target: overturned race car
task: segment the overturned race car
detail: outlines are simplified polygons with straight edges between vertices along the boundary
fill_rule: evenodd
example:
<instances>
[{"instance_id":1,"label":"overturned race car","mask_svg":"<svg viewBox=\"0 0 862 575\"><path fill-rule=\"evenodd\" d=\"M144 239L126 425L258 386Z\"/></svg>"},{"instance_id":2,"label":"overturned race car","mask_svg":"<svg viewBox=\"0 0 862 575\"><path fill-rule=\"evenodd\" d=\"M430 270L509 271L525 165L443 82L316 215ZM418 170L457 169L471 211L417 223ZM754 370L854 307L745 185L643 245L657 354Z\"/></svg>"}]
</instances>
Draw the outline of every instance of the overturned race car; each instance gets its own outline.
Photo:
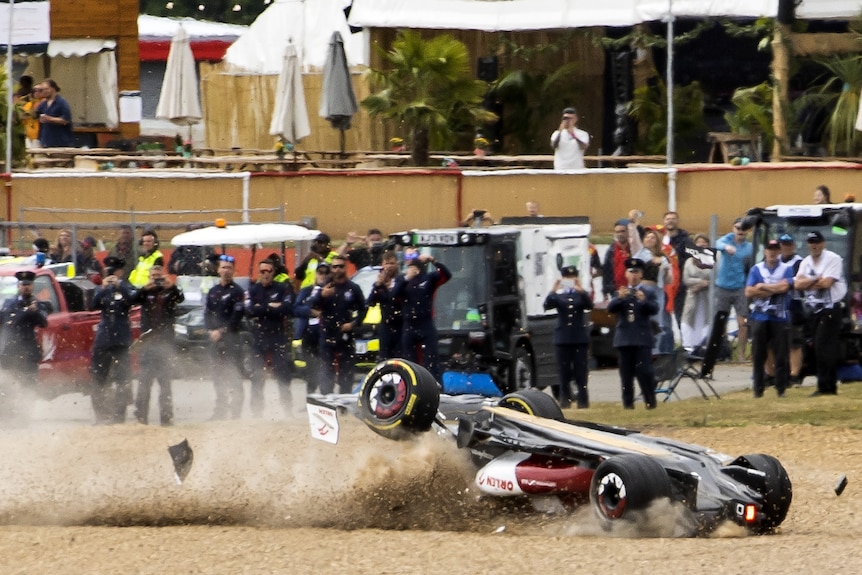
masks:
<instances>
[{"instance_id":1,"label":"overturned race car","mask_svg":"<svg viewBox=\"0 0 862 575\"><path fill-rule=\"evenodd\" d=\"M357 416L377 434L399 441L433 430L454 440L459 448L469 450L471 459L478 469L474 484L483 495L498 497L519 497L531 499L537 509L548 510L548 497L558 500L555 508L569 510L589 502L603 529L610 531L616 525L637 524L637 519L654 503L664 499L681 507L686 517L684 535L705 535L727 521L743 526L751 535L773 533L786 517L792 498L792 486L786 470L776 458L763 454L742 455L734 459L704 447L642 434L634 430L588 422L567 420L552 397L536 389L526 389L497 399L471 395L450 396L439 393L439 385L425 368L405 360L393 359L378 363L363 380L358 394L307 397L312 437L337 444L339 411L347 411Z\"/></svg>"}]
</instances>

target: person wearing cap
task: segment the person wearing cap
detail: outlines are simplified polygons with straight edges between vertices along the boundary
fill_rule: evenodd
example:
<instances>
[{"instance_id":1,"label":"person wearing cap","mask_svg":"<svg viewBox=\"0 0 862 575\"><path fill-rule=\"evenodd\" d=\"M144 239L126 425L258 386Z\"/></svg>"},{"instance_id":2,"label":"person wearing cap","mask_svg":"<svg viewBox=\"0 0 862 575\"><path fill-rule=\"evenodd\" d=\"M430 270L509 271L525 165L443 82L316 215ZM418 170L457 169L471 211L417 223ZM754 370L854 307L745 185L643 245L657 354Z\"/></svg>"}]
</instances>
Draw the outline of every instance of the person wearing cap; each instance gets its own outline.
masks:
<instances>
[{"instance_id":1,"label":"person wearing cap","mask_svg":"<svg viewBox=\"0 0 862 575\"><path fill-rule=\"evenodd\" d=\"M174 322L179 313L179 306L185 299L182 291L165 272L163 261L158 261L150 268L149 282L134 294L134 302L141 305L141 330L144 335L141 339L140 362L140 374L135 399L135 416L138 422L148 425L152 387L154 382L158 380L159 389L158 400L160 425L169 426L173 424L174 407L172 397L172 383L176 352L174 330Z\"/></svg>"},{"instance_id":2,"label":"person wearing cap","mask_svg":"<svg viewBox=\"0 0 862 575\"><path fill-rule=\"evenodd\" d=\"M587 386L588 375L589 323L585 313L593 308L592 298L580 283L578 267L571 265L561 268L561 278L556 280L543 305L544 310L556 309L557 313L557 323L553 338L558 366L559 384L552 387L553 393L562 408L570 408L573 399L571 383L573 379L577 389L576 399L578 410L590 407Z\"/></svg>"},{"instance_id":3,"label":"person wearing cap","mask_svg":"<svg viewBox=\"0 0 862 575\"><path fill-rule=\"evenodd\" d=\"M806 239L809 249L809 255L804 258L794 279L794 287L804 292L804 306L809 319L810 332L813 336L814 365L816 366L817 389L811 396L837 395L837 368L839 360L839 347L836 343L836 334L840 332L843 316L844 299L847 293L847 283L844 273L843 258L834 252L827 250L824 235L816 230L808 233Z\"/></svg>"},{"instance_id":4,"label":"person wearing cap","mask_svg":"<svg viewBox=\"0 0 862 575\"><path fill-rule=\"evenodd\" d=\"M382 266L366 303L369 308L375 305L380 305L381 320L378 328L379 346L378 359L382 360L401 356L401 346L403 334L403 317L400 303L392 297L392 291L399 276L399 267L396 252L389 250L382 255Z\"/></svg>"},{"instance_id":5,"label":"person wearing cap","mask_svg":"<svg viewBox=\"0 0 862 575\"><path fill-rule=\"evenodd\" d=\"M801 379L800 375L803 361L803 346L805 342L804 328L806 321L803 305L803 293L797 289L792 289L788 292L789 298L790 330L789 347L789 385L797 386L801 384ZM794 238L791 234L785 232L780 235L778 239L780 246L780 261L792 268L794 278L798 271L803 258L796 252L796 246ZM774 372L771 367L772 363L771 358L767 360L767 376L774 376Z\"/></svg>"},{"instance_id":6,"label":"person wearing cap","mask_svg":"<svg viewBox=\"0 0 862 575\"><path fill-rule=\"evenodd\" d=\"M572 107L567 107L563 109L560 127L551 135L550 144L554 151L554 170L561 170L584 169L584 152L589 145L590 141L589 133L581 129L577 128L578 116L576 109Z\"/></svg>"},{"instance_id":7,"label":"person wearing cap","mask_svg":"<svg viewBox=\"0 0 862 575\"><path fill-rule=\"evenodd\" d=\"M363 292L357 284L348 279L346 267L347 259L341 256L335 256L330 264L332 274L329 282L310 298L309 306L320 311L320 344L321 371L319 381L321 393L328 394L333 392L336 379L336 367L339 393L350 393L352 389L355 360L355 335L364 320L367 310Z\"/></svg>"},{"instance_id":8,"label":"person wearing cap","mask_svg":"<svg viewBox=\"0 0 862 575\"><path fill-rule=\"evenodd\" d=\"M310 304L311 298L317 294L323 286L328 284L331 280L330 274L331 270L329 264L324 261L318 263L315 271L316 279L314 284L300 290L296 297L293 309L293 313L296 320L294 327L294 340L301 340L302 356L305 362L304 378L306 382L306 390L308 394L316 393L320 386L320 377L323 369L320 358L320 310L312 308Z\"/></svg>"},{"instance_id":9,"label":"person wearing cap","mask_svg":"<svg viewBox=\"0 0 862 575\"><path fill-rule=\"evenodd\" d=\"M640 259L630 258L625 261L627 285L619 289L613 298L608 302L607 311L617 316L613 345L618 351L618 361L622 392L622 401L624 409L634 409L634 380L636 377L647 409L656 408L655 384L652 351L654 343L654 334L652 319L659 311L658 301L653 288L642 284L644 264Z\"/></svg>"},{"instance_id":10,"label":"person wearing cap","mask_svg":"<svg viewBox=\"0 0 862 575\"><path fill-rule=\"evenodd\" d=\"M92 309L100 312L100 320L97 327L93 345L90 368L94 383L91 395L92 404L97 424L124 423L126 418L126 407L132 403L131 366L129 351L132 342L132 335L130 315L134 300L134 290L118 276L114 273L106 276L93 298Z\"/></svg>"},{"instance_id":11,"label":"person wearing cap","mask_svg":"<svg viewBox=\"0 0 862 575\"><path fill-rule=\"evenodd\" d=\"M745 360L748 337L747 319L749 314L748 302L745 293L745 288L747 277L746 269L752 264L753 250L752 244L747 240L747 233L742 226L742 218L737 218L733 224L733 231L719 238L716 243L716 250L720 254L715 282L716 312L730 313L731 309L735 310L738 329L736 360L741 363Z\"/></svg>"},{"instance_id":12,"label":"person wearing cap","mask_svg":"<svg viewBox=\"0 0 862 575\"><path fill-rule=\"evenodd\" d=\"M104 272L103 264L95 257L95 249L97 242L93 236L88 236L79 242L80 249L77 252L75 261L76 275L88 277L92 279L99 278L94 283L100 283Z\"/></svg>"},{"instance_id":13,"label":"person wearing cap","mask_svg":"<svg viewBox=\"0 0 862 575\"><path fill-rule=\"evenodd\" d=\"M264 383L265 367L270 366L278 384L280 401L285 414L289 416L292 405L291 386L293 371L291 348L291 341L287 333L286 321L293 317L294 295L293 286L288 282L278 282L274 280L279 264L271 259L264 259L258 265L259 279L248 288L246 303L246 314L250 321L253 348L250 405L251 414L255 417L262 417L264 406Z\"/></svg>"},{"instance_id":14,"label":"person wearing cap","mask_svg":"<svg viewBox=\"0 0 862 575\"><path fill-rule=\"evenodd\" d=\"M212 287L207 294L204 309L204 324L209 334L211 371L215 394L215 406L212 420L220 420L230 416L235 419L241 416L244 399L244 393L240 366L242 341L240 335L241 325L245 310L245 292L234 280L235 260L231 255L219 255L218 270L219 282Z\"/></svg>"},{"instance_id":15,"label":"person wearing cap","mask_svg":"<svg viewBox=\"0 0 862 575\"><path fill-rule=\"evenodd\" d=\"M16 297L7 298L0 309L0 367L7 374L3 376L2 391L5 396L0 403L1 418L25 416L18 409L16 387L28 388L35 384L42 355L41 348L35 330L39 327L43 328L47 326L47 317L51 306L45 302L39 302L33 295L33 285L36 275L31 271L19 271L14 275L18 281Z\"/></svg>"},{"instance_id":16,"label":"person wearing cap","mask_svg":"<svg viewBox=\"0 0 862 575\"><path fill-rule=\"evenodd\" d=\"M629 240L629 219L620 219L614 225L614 241L606 252L602 266L603 294L607 300L618 290L627 285L625 262L632 257L631 246Z\"/></svg>"},{"instance_id":17,"label":"person wearing cap","mask_svg":"<svg viewBox=\"0 0 862 575\"><path fill-rule=\"evenodd\" d=\"M295 280L298 283L297 290L314 285L316 276L315 269L319 262L324 261L331 264L333 260L339 254L331 249L331 239L329 235L321 232L313 241L309 252L294 270Z\"/></svg>"},{"instance_id":18,"label":"person wearing cap","mask_svg":"<svg viewBox=\"0 0 862 575\"><path fill-rule=\"evenodd\" d=\"M780 242L774 238L765 245L763 261L753 266L749 272L744 293L752 301L752 308L749 319L752 344L753 378L753 394L756 399L763 396L766 380L767 351L771 351L774 363L774 386L779 397L783 397L788 386L789 318L789 292L793 283L793 268L780 260Z\"/></svg>"},{"instance_id":19,"label":"person wearing cap","mask_svg":"<svg viewBox=\"0 0 862 575\"><path fill-rule=\"evenodd\" d=\"M438 336L434 318L434 299L437 289L451 279L452 275L448 268L429 254L419 254L406 262L405 273L397 279L392 290L392 298L396 301L401 301L403 322L401 350L404 358L421 364L434 376L437 381L441 381L442 373L438 355ZM437 268L429 272L427 268L429 263Z\"/></svg>"},{"instance_id":20,"label":"person wearing cap","mask_svg":"<svg viewBox=\"0 0 862 575\"><path fill-rule=\"evenodd\" d=\"M140 241L141 253L138 258L136 266L128 276L128 281L136 288L140 288L149 283L149 271L158 259L164 262L164 256L158 248L159 244L158 236L155 231L150 228L142 232Z\"/></svg>"}]
</instances>

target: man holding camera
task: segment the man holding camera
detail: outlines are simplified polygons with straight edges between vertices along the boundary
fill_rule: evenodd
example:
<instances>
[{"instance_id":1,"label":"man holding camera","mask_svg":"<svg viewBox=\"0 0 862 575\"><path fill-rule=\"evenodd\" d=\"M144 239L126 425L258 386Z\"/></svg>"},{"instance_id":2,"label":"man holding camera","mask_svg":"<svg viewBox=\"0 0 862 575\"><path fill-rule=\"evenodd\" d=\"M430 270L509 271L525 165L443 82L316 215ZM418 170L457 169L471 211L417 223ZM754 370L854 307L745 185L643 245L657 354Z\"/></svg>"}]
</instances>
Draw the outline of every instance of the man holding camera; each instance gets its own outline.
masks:
<instances>
[{"instance_id":1,"label":"man holding camera","mask_svg":"<svg viewBox=\"0 0 862 575\"><path fill-rule=\"evenodd\" d=\"M160 424L165 427L173 424L172 379L173 360L175 352L174 329L174 320L178 313L178 305L184 301L184 293L165 275L163 261L158 259L150 269L149 282L135 294L134 301L141 305L141 376L138 383L135 405L135 415L138 422L147 425L149 412L152 384L157 379L159 384L159 404Z\"/></svg>"},{"instance_id":2,"label":"man holding camera","mask_svg":"<svg viewBox=\"0 0 862 575\"><path fill-rule=\"evenodd\" d=\"M90 370L95 382L91 397L97 424L116 423L124 423L126 415L126 408L132 401L131 372L129 351L132 341L130 314L134 301L134 290L117 275L124 262L110 256L105 259L106 273L101 289L97 291L93 299L92 308L101 312L93 346Z\"/></svg>"},{"instance_id":3,"label":"man holding camera","mask_svg":"<svg viewBox=\"0 0 862 575\"><path fill-rule=\"evenodd\" d=\"M552 135L550 140L551 146L554 150L554 170L562 170L584 169L584 152L591 141L588 132L577 128L578 116L574 107L568 107L563 110L561 122L559 128Z\"/></svg>"}]
</instances>

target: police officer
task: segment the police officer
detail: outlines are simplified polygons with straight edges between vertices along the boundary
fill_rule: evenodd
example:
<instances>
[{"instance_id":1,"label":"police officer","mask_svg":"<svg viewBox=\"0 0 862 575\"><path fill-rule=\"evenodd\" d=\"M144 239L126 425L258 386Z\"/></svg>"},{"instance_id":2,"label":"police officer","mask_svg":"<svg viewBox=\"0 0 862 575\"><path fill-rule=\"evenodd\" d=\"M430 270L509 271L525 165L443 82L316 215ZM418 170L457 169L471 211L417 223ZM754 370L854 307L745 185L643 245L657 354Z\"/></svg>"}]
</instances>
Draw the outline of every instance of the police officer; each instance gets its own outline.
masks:
<instances>
[{"instance_id":1,"label":"police officer","mask_svg":"<svg viewBox=\"0 0 862 575\"><path fill-rule=\"evenodd\" d=\"M442 374L438 359L438 338L433 314L434 297L436 290L450 279L452 274L445 265L435 260L431 255L413 252L405 255L407 268L404 275L398 278L392 291L392 297L403 302L402 307L403 324L402 351L403 357L423 365L439 382ZM436 269L430 272L427 271L427 263L432 263Z\"/></svg>"},{"instance_id":2,"label":"police officer","mask_svg":"<svg viewBox=\"0 0 862 575\"><path fill-rule=\"evenodd\" d=\"M347 393L351 392L353 372L355 364L355 333L363 322L366 312L365 300L360 287L348 279L346 271L347 260L341 256L337 256L331 261L332 278L330 282L323 286L318 293L311 297L310 307L320 310L321 328L320 350L321 362L320 391L324 394L333 393L336 365L338 370L339 393Z\"/></svg>"},{"instance_id":3,"label":"police officer","mask_svg":"<svg viewBox=\"0 0 862 575\"><path fill-rule=\"evenodd\" d=\"M129 275L128 280L135 288L140 288L147 284L149 280L149 272L153 265L159 260L164 261L164 255L158 250L159 244L158 237L155 231L151 229L147 229L141 234L140 244L142 253L138 258L138 263Z\"/></svg>"},{"instance_id":4,"label":"police officer","mask_svg":"<svg viewBox=\"0 0 862 575\"><path fill-rule=\"evenodd\" d=\"M323 286L328 284L331 280L329 263L321 262L316 267L316 280L315 284L301 289L297 295L293 312L296 319L294 338L301 340L303 358L305 362L305 370L306 390L308 394L316 393L320 386L320 378L323 370L320 357L320 343L321 339L320 326L320 310L312 308L310 304L311 298L315 296Z\"/></svg>"},{"instance_id":5,"label":"police officer","mask_svg":"<svg viewBox=\"0 0 862 575\"><path fill-rule=\"evenodd\" d=\"M216 398L213 420L225 419L229 414L235 419L240 417L243 404L243 388L239 363L241 359L241 343L240 330L245 308L245 292L234 280L235 257L227 255L220 255L218 265L219 283L213 286L207 294L205 305L205 327L209 333L212 376Z\"/></svg>"},{"instance_id":6,"label":"police officer","mask_svg":"<svg viewBox=\"0 0 862 575\"><path fill-rule=\"evenodd\" d=\"M50 311L50 303L37 301L33 294L33 283L35 279L35 273L31 271L19 271L15 275L18 281L18 292L17 297L7 299L0 311L0 366L8 374L3 377L2 389L9 394L0 401L0 412L4 416L18 415L15 403L16 395L14 386L31 386L35 384L38 371L38 365L41 359L41 350L35 332L36 327L47 327L47 316Z\"/></svg>"},{"instance_id":7,"label":"police officer","mask_svg":"<svg viewBox=\"0 0 862 575\"><path fill-rule=\"evenodd\" d=\"M651 352L654 342L654 334L651 318L659 312L659 307L657 297L652 288L642 284L644 264L640 259L628 258L625 262L626 269L625 274L627 285L620 288L608 304L607 310L617 316L613 345L618 351L623 405L624 409L634 409L634 394L633 381L636 376L647 409L652 409L656 407L654 372Z\"/></svg>"},{"instance_id":8,"label":"police officer","mask_svg":"<svg viewBox=\"0 0 862 575\"><path fill-rule=\"evenodd\" d=\"M178 305L184 301L184 293L164 272L163 261L157 261L150 270L148 283L135 294L135 303L141 304L141 324L142 334L140 361L141 376L138 383L135 401L135 415L138 422L147 425L150 406L151 391L154 380L159 380L159 405L160 425L165 426L173 425L172 374L175 354L174 321L178 313Z\"/></svg>"},{"instance_id":9,"label":"police officer","mask_svg":"<svg viewBox=\"0 0 862 575\"><path fill-rule=\"evenodd\" d=\"M562 408L571 407L572 399L571 382L573 378L577 387L577 408L582 409L590 407L587 387L589 334L585 312L593 308L593 303L589 294L581 285L577 266L567 266L561 269L562 278L556 280L544 303L544 310L557 309L557 324L554 334L554 338L560 381L559 385L552 386L555 395Z\"/></svg>"},{"instance_id":10,"label":"police officer","mask_svg":"<svg viewBox=\"0 0 862 575\"><path fill-rule=\"evenodd\" d=\"M278 282L274 281L275 274L278 270L278 262L268 259L259 262L259 272L258 281L250 286L246 305L246 315L250 318L254 352L253 359L254 364L251 379L250 409L254 418L263 416L264 400L264 370L267 365L271 365L279 386L280 400L285 413L289 416L292 403L291 399L292 359L286 323L293 314L294 294L292 285L288 281Z\"/></svg>"},{"instance_id":11,"label":"police officer","mask_svg":"<svg viewBox=\"0 0 862 575\"><path fill-rule=\"evenodd\" d=\"M381 313L381 321L378 327L379 347L378 359L382 360L395 357L401 357L401 345L403 322L401 304L391 296L398 276L398 262L396 252L388 251L382 255L382 268L373 286L367 302L368 308L379 304Z\"/></svg>"},{"instance_id":12,"label":"police officer","mask_svg":"<svg viewBox=\"0 0 862 575\"><path fill-rule=\"evenodd\" d=\"M124 423L126 416L126 408L132 401L131 374L129 351L132 341L131 325L129 316L134 302L135 292L117 276L117 271L122 266L114 267L110 264L120 263L109 257L105 259L106 275L101 288L96 293L93 299L93 309L101 312L93 346L90 369L95 382L91 398L97 424L112 423Z\"/></svg>"}]
</instances>

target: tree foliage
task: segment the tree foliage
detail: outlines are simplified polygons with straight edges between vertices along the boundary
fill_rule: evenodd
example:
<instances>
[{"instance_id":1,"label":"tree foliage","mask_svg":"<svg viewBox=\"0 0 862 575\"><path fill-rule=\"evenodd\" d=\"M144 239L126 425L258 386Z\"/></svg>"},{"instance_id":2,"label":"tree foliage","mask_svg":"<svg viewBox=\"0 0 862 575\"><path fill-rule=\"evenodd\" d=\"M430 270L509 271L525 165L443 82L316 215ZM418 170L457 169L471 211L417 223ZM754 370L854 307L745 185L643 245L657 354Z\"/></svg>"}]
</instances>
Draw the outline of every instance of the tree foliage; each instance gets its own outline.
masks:
<instances>
[{"instance_id":1,"label":"tree foliage","mask_svg":"<svg viewBox=\"0 0 862 575\"><path fill-rule=\"evenodd\" d=\"M257 16L271 4L273 0L140 0L138 13L166 17L190 17L198 19L234 24L247 25L254 21ZM239 10L234 9L239 6Z\"/></svg>"},{"instance_id":2,"label":"tree foliage","mask_svg":"<svg viewBox=\"0 0 862 575\"><path fill-rule=\"evenodd\" d=\"M382 69L369 69L370 84L377 90L361 102L370 115L396 121L409 131L414 165L427 165L429 144L438 149L449 147L459 134L475 132L476 127L496 120L496 115L480 107L488 86L483 82L472 78L468 51L464 44L447 34L424 40L416 31L404 30L399 33L390 50L380 52L386 67Z\"/></svg>"},{"instance_id":3,"label":"tree foliage","mask_svg":"<svg viewBox=\"0 0 862 575\"><path fill-rule=\"evenodd\" d=\"M643 137L638 138L639 152L645 154L662 154L666 152L667 138L667 91L665 83L659 80L653 85L644 86L635 90L634 99L629 106L629 115L639 122ZM692 154L687 144L687 139L699 136L708 129L704 119L704 92L697 81L685 86L674 86L673 93L674 117L674 162L690 161Z\"/></svg>"}]
</instances>

